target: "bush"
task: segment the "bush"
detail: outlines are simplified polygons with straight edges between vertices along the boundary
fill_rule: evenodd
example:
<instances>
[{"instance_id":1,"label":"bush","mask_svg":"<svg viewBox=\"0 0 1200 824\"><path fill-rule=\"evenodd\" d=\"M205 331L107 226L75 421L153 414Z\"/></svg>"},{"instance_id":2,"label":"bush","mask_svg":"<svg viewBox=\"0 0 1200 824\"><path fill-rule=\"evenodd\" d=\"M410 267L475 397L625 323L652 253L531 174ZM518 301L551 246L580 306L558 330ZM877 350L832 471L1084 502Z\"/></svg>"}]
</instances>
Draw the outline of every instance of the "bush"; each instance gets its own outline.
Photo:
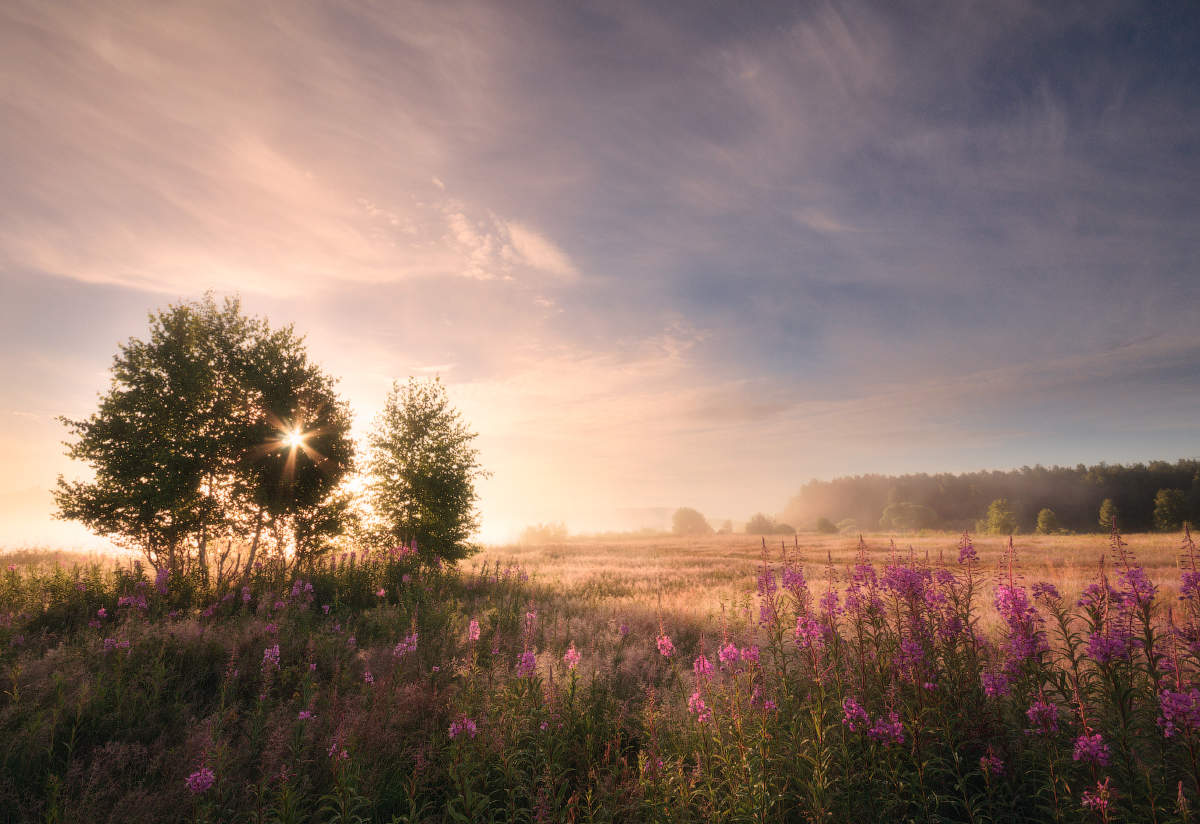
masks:
<instances>
[{"instance_id":1,"label":"bush","mask_svg":"<svg viewBox=\"0 0 1200 824\"><path fill-rule=\"evenodd\" d=\"M818 533L825 534L837 534L839 530L838 526L833 523L829 518L823 517L819 517L816 522L815 528Z\"/></svg>"},{"instance_id":2,"label":"bush","mask_svg":"<svg viewBox=\"0 0 1200 824\"><path fill-rule=\"evenodd\" d=\"M1037 534L1044 535L1058 534L1061 530L1057 517L1052 509L1044 508L1039 511L1035 530Z\"/></svg>"},{"instance_id":3,"label":"bush","mask_svg":"<svg viewBox=\"0 0 1200 824\"><path fill-rule=\"evenodd\" d=\"M698 536L711 534L713 530L703 515L695 509L688 507L681 507L674 512L672 520L672 532L679 536Z\"/></svg>"}]
</instances>

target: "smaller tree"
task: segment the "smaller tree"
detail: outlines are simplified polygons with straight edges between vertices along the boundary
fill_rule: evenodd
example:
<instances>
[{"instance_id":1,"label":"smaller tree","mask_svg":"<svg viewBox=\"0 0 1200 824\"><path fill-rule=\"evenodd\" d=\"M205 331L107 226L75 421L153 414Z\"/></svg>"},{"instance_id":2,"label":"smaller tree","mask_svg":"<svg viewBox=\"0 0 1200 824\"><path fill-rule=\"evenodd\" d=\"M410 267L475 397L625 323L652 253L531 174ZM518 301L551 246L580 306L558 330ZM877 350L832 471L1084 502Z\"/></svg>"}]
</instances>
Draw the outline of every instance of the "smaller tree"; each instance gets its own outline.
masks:
<instances>
[{"instance_id":1,"label":"smaller tree","mask_svg":"<svg viewBox=\"0 0 1200 824\"><path fill-rule=\"evenodd\" d=\"M910 502L896 502L887 506L881 516L880 527L886 530L915 530L934 527L939 519L936 512L929 507Z\"/></svg>"},{"instance_id":2,"label":"smaller tree","mask_svg":"<svg viewBox=\"0 0 1200 824\"><path fill-rule=\"evenodd\" d=\"M454 560L467 556L476 548L467 542L478 523L476 481L488 475L479 465L477 450L471 445L475 437L451 406L441 379L421 380L410 378L406 385L395 382L368 438L370 449L368 486L379 540L398 543L416 541L421 557Z\"/></svg>"},{"instance_id":3,"label":"smaller tree","mask_svg":"<svg viewBox=\"0 0 1200 824\"><path fill-rule=\"evenodd\" d=\"M1118 516L1118 510L1112 498L1105 498L1102 503L1099 510L1099 525L1107 531L1111 531L1114 523Z\"/></svg>"},{"instance_id":4,"label":"smaller tree","mask_svg":"<svg viewBox=\"0 0 1200 824\"><path fill-rule=\"evenodd\" d=\"M1006 499L1001 498L995 500L990 504L982 524L984 532L988 534L1005 535L1011 535L1017 532L1018 527L1015 515Z\"/></svg>"},{"instance_id":5,"label":"smaller tree","mask_svg":"<svg viewBox=\"0 0 1200 824\"><path fill-rule=\"evenodd\" d=\"M1060 530L1059 522L1054 511L1048 508L1043 508L1038 513L1036 525L1036 534L1045 535L1057 534Z\"/></svg>"},{"instance_id":6,"label":"smaller tree","mask_svg":"<svg viewBox=\"0 0 1200 824\"><path fill-rule=\"evenodd\" d=\"M756 513L747 522L745 531L749 534L766 535L775 534L776 525L773 519L762 513Z\"/></svg>"},{"instance_id":7,"label":"smaller tree","mask_svg":"<svg viewBox=\"0 0 1200 824\"><path fill-rule=\"evenodd\" d=\"M1160 489L1156 495L1153 515L1155 527L1161 531L1172 531L1180 528L1187 517L1187 499L1184 491L1177 489Z\"/></svg>"},{"instance_id":8,"label":"smaller tree","mask_svg":"<svg viewBox=\"0 0 1200 824\"><path fill-rule=\"evenodd\" d=\"M837 534L839 531L838 527L827 517L821 517L817 519L815 526L817 532L824 534Z\"/></svg>"},{"instance_id":9,"label":"smaller tree","mask_svg":"<svg viewBox=\"0 0 1200 824\"><path fill-rule=\"evenodd\" d=\"M674 512L672 520L672 530L675 535L684 536L694 536L711 534L713 530L703 515L695 509L690 507L681 507Z\"/></svg>"}]
</instances>

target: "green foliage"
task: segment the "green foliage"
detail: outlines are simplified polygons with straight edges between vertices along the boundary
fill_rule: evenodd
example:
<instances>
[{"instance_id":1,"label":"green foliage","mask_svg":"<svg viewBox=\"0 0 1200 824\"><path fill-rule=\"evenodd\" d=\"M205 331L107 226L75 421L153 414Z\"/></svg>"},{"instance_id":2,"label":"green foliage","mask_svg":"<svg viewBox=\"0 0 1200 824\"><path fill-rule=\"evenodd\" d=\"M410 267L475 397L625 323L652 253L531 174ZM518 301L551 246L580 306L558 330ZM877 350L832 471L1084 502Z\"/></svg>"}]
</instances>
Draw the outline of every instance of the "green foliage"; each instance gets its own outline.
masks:
<instances>
[{"instance_id":1,"label":"green foliage","mask_svg":"<svg viewBox=\"0 0 1200 824\"><path fill-rule=\"evenodd\" d=\"M1180 528L1188 516L1188 503L1185 493L1178 489L1160 489L1155 497L1154 519L1155 527L1161 531L1172 531Z\"/></svg>"},{"instance_id":2,"label":"green foliage","mask_svg":"<svg viewBox=\"0 0 1200 824\"><path fill-rule=\"evenodd\" d=\"M221 307L209 296L202 301L174 305L151 317L148 339L131 338L114 357L111 386L95 414L84 420L63 420L75 438L66 454L89 465L95 479L70 483L60 476L55 496L61 518L77 520L95 532L143 552L154 567L182 574L195 570L208 574L210 544L252 541L251 559L265 531L280 554L288 547L304 554L320 551L326 539L343 528L333 491L352 466L349 408L335 394L332 380L308 360L302 341L289 326L273 330L264 319L244 317L236 300L226 300ZM282 438L289 432L303 433L303 444L291 445Z\"/></svg>"},{"instance_id":3,"label":"green foliage","mask_svg":"<svg viewBox=\"0 0 1200 824\"><path fill-rule=\"evenodd\" d=\"M880 519L880 527L885 530L916 530L936 527L939 520L937 514L931 508L910 502L896 502L885 508Z\"/></svg>"},{"instance_id":4,"label":"green foliage","mask_svg":"<svg viewBox=\"0 0 1200 824\"><path fill-rule=\"evenodd\" d=\"M475 548L467 541L477 525L475 481L486 476L478 461L478 452L472 445L475 436L451 406L441 379L419 380L412 378L404 385L395 382L369 436L369 495L376 519L375 530L380 541L405 544L415 541L422 557L452 560L468 556Z\"/></svg>"},{"instance_id":5,"label":"green foliage","mask_svg":"<svg viewBox=\"0 0 1200 824\"><path fill-rule=\"evenodd\" d=\"M789 524L778 522L763 513L756 513L747 522L745 530L747 534L764 535L794 535L796 531L794 527Z\"/></svg>"},{"instance_id":6,"label":"green foliage","mask_svg":"<svg viewBox=\"0 0 1200 824\"><path fill-rule=\"evenodd\" d=\"M836 534L840 531L838 526L833 523L829 518L821 517L817 519L815 526L816 531L823 534Z\"/></svg>"},{"instance_id":7,"label":"green foliage","mask_svg":"<svg viewBox=\"0 0 1200 824\"><path fill-rule=\"evenodd\" d=\"M703 515L698 510L688 507L680 507L674 513L672 519L672 534L683 536L696 536L712 534L713 529Z\"/></svg>"},{"instance_id":8,"label":"green foliage","mask_svg":"<svg viewBox=\"0 0 1200 824\"><path fill-rule=\"evenodd\" d=\"M990 504L981 524L981 531L987 534L1000 535L1013 535L1019 530L1016 517L1006 499L996 499Z\"/></svg>"},{"instance_id":9,"label":"green foliage","mask_svg":"<svg viewBox=\"0 0 1200 824\"><path fill-rule=\"evenodd\" d=\"M1099 525L1104 529L1109 530L1113 529L1115 523L1119 513L1113 499L1109 498L1105 498L1102 502L1099 511Z\"/></svg>"},{"instance_id":10,"label":"green foliage","mask_svg":"<svg viewBox=\"0 0 1200 824\"><path fill-rule=\"evenodd\" d=\"M1059 533L1061 530L1057 517L1053 510L1046 508L1042 508L1038 513L1035 532L1041 535L1050 535Z\"/></svg>"}]
</instances>

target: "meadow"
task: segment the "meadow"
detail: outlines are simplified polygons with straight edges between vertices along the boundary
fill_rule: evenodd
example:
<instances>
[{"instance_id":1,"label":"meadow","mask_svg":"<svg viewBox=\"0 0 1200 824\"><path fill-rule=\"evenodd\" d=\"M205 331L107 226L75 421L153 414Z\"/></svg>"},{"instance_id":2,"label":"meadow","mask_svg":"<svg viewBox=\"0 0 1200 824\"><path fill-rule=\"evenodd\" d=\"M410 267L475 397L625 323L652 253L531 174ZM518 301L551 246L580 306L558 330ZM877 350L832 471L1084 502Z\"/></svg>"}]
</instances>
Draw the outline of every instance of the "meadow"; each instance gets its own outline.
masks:
<instances>
[{"instance_id":1,"label":"meadow","mask_svg":"<svg viewBox=\"0 0 1200 824\"><path fill-rule=\"evenodd\" d=\"M225 592L210 591L199 578L173 578L129 562L69 564L31 554L3 558L0 576L0 821L414 821L1060 821L1190 821L1200 787L1200 618L1198 562L1190 537L1162 535L981 538L933 533L902 538L805 535L785 541L743 535L600 541L492 548L456 566L429 561L407 546L380 553L350 553L297 568L269 560Z\"/></svg>"}]
</instances>

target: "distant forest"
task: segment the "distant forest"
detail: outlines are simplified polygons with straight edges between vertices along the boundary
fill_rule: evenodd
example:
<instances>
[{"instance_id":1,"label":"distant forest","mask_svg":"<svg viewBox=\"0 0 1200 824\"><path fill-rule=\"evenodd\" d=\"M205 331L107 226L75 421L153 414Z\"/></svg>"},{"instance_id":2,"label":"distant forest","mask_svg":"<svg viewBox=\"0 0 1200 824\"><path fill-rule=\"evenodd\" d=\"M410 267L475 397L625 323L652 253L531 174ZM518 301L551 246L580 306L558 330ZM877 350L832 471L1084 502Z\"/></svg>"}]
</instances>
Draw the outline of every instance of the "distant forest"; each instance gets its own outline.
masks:
<instances>
[{"instance_id":1,"label":"distant forest","mask_svg":"<svg viewBox=\"0 0 1200 824\"><path fill-rule=\"evenodd\" d=\"M924 526L951 529L974 529L986 516L993 501L1005 498L1020 532L1034 532L1040 510L1051 509L1061 530L1076 532L1102 532L1099 511L1104 500L1111 499L1116 509L1118 525L1123 532L1150 531L1162 526L1155 520L1156 500L1161 490L1172 490L1170 496L1182 505L1182 519L1200 523L1200 460L1192 459L1174 462L1156 461L1126 465L1101 463L1094 466L1059 467L1027 466L1011 471L985 471L962 474L861 475L807 483L785 508L781 518L805 530L818 522L838 524L842 529L866 529L889 528L885 510L907 509L924 512Z\"/></svg>"}]
</instances>

